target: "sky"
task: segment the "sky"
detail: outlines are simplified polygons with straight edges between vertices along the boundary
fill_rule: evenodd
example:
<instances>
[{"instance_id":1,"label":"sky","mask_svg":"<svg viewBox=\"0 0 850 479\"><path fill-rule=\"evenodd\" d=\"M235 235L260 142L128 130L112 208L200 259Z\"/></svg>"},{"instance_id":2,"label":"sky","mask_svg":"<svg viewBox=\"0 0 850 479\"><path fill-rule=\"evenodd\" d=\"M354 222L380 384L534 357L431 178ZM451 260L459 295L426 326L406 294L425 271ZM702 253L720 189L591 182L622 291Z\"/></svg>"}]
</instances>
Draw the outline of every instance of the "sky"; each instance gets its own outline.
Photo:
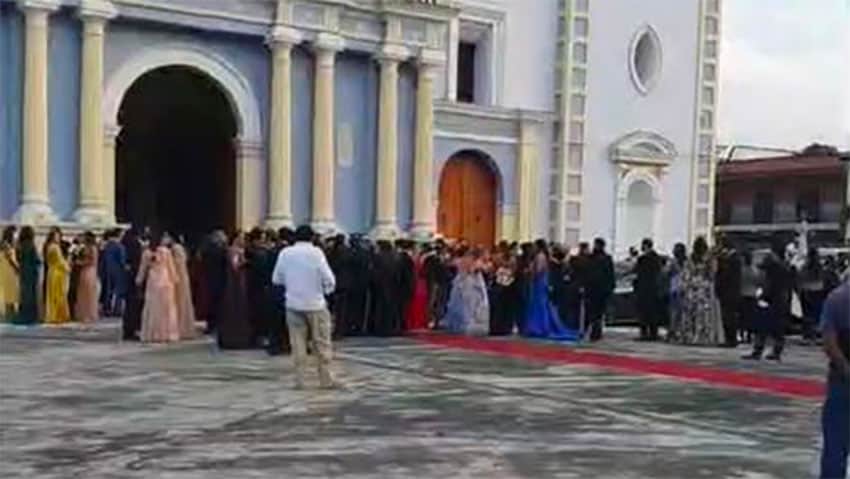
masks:
<instances>
[{"instance_id":1,"label":"sky","mask_svg":"<svg viewBox=\"0 0 850 479\"><path fill-rule=\"evenodd\" d=\"M813 142L832 144L844 149L850 149L850 0L724 0L718 130L720 144L742 144L799 149Z\"/></svg>"}]
</instances>

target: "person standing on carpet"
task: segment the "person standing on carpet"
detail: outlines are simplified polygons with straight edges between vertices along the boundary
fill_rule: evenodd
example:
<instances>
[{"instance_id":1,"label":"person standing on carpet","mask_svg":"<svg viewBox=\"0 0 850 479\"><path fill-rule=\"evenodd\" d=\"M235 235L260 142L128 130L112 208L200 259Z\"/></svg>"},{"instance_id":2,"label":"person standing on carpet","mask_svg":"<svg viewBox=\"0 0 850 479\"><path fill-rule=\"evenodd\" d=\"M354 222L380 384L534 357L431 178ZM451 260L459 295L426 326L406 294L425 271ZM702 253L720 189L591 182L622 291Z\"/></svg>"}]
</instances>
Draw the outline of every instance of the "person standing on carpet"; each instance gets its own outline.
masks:
<instances>
[{"instance_id":1,"label":"person standing on carpet","mask_svg":"<svg viewBox=\"0 0 850 479\"><path fill-rule=\"evenodd\" d=\"M272 284L285 287L287 324L295 366L295 389L303 389L306 371L308 330L312 332L313 350L318 358L318 371L321 388L332 388L336 386L331 369L332 352L331 321L325 297L334 292L336 279L322 250L312 244L314 234L311 227L304 225L297 228L295 234L295 244L282 250L279 255L272 274Z\"/></svg>"},{"instance_id":2,"label":"person standing on carpet","mask_svg":"<svg viewBox=\"0 0 850 479\"><path fill-rule=\"evenodd\" d=\"M845 277L843 283L830 294L824 303L821 316L821 330L824 340L823 348L829 360L829 371L827 383L827 393L822 412L823 449L820 463L821 467L820 478L825 479L842 479L846 478L848 453L850 449L850 278Z\"/></svg>"},{"instance_id":3,"label":"person standing on carpet","mask_svg":"<svg viewBox=\"0 0 850 479\"><path fill-rule=\"evenodd\" d=\"M635 273L634 290L640 325L640 333L639 340L654 341L658 339L658 329L661 304L659 283L662 267L662 258L654 251L653 241L647 238L642 241L641 248L642 253L637 260L634 271Z\"/></svg>"}]
</instances>

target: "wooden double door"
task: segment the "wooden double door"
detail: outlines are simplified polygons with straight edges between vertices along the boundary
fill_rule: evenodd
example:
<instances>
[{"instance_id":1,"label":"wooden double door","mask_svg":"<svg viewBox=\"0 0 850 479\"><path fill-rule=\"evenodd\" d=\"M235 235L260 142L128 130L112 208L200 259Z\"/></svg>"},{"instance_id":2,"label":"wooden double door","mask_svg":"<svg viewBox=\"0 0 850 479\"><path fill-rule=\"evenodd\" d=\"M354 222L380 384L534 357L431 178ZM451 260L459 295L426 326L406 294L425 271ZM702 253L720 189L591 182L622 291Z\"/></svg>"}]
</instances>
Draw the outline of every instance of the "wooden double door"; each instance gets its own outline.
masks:
<instances>
[{"instance_id":1,"label":"wooden double door","mask_svg":"<svg viewBox=\"0 0 850 479\"><path fill-rule=\"evenodd\" d=\"M493 173L483 160L473 155L458 155L451 158L444 167L440 179L438 213L438 232L446 238L467 240L471 245L490 247L494 244L496 233L496 192L497 182Z\"/></svg>"}]
</instances>

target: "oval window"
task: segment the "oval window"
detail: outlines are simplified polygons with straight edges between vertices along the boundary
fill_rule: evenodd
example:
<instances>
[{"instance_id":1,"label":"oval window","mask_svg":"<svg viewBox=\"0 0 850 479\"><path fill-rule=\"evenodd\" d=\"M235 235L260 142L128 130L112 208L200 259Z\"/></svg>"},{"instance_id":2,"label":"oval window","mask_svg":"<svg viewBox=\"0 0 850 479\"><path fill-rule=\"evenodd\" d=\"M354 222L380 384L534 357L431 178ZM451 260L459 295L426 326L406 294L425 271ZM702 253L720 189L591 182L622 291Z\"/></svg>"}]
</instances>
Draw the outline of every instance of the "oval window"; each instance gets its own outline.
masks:
<instances>
[{"instance_id":1,"label":"oval window","mask_svg":"<svg viewBox=\"0 0 850 479\"><path fill-rule=\"evenodd\" d=\"M657 81L661 68L661 47L659 38L655 31L650 27L645 27L636 34L632 43L630 59L630 68L633 81L640 92L646 94L653 88Z\"/></svg>"}]
</instances>

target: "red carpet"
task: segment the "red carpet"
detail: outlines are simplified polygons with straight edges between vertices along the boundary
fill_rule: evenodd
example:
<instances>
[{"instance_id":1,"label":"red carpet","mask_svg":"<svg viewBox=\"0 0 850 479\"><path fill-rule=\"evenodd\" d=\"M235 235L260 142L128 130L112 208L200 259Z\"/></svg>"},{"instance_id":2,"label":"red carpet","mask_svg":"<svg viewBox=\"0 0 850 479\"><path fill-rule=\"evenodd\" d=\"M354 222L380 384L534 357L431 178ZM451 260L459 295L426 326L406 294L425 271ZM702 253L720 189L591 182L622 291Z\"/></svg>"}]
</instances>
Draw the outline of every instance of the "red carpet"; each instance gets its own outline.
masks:
<instances>
[{"instance_id":1,"label":"red carpet","mask_svg":"<svg viewBox=\"0 0 850 479\"><path fill-rule=\"evenodd\" d=\"M824 383L816 380L799 379L694 365L671 361L646 359L637 357L572 349L568 346L529 343L520 341L502 340L426 333L414 336L419 341L438 346L506 357L532 360L555 364L576 364L589 365L634 374L653 374L700 382L716 386L737 387L779 395L785 395L810 399L823 397Z\"/></svg>"}]
</instances>

